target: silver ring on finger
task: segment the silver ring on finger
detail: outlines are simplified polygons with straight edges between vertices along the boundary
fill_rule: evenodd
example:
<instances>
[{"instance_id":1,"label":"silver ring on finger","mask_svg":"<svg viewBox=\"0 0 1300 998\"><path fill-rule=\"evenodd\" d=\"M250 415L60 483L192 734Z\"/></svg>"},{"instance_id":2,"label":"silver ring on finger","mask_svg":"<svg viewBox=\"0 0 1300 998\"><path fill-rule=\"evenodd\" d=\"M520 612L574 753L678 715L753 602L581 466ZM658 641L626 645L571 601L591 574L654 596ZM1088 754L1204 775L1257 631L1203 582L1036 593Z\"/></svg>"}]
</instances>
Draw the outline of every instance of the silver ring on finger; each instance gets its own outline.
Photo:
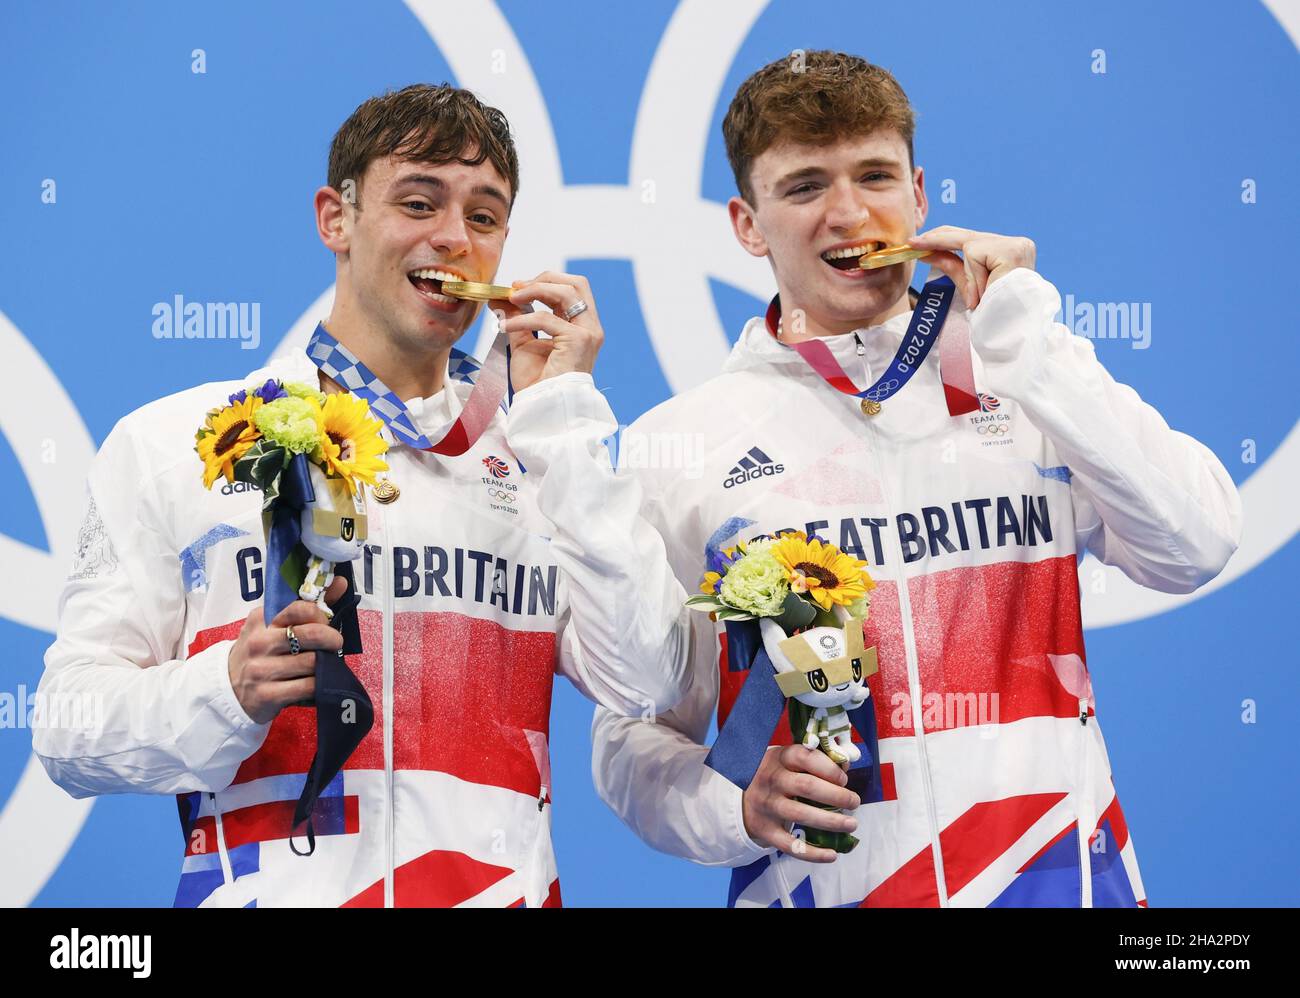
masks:
<instances>
[{"instance_id":1,"label":"silver ring on finger","mask_svg":"<svg viewBox=\"0 0 1300 998\"><path fill-rule=\"evenodd\" d=\"M285 631L287 640L291 654L297 655L301 652L301 648L299 640L294 633L292 626L286 626Z\"/></svg>"},{"instance_id":2,"label":"silver ring on finger","mask_svg":"<svg viewBox=\"0 0 1300 998\"><path fill-rule=\"evenodd\" d=\"M571 321L588 309L587 303L583 299L579 299L562 313L562 318L567 321Z\"/></svg>"}]
</instances>

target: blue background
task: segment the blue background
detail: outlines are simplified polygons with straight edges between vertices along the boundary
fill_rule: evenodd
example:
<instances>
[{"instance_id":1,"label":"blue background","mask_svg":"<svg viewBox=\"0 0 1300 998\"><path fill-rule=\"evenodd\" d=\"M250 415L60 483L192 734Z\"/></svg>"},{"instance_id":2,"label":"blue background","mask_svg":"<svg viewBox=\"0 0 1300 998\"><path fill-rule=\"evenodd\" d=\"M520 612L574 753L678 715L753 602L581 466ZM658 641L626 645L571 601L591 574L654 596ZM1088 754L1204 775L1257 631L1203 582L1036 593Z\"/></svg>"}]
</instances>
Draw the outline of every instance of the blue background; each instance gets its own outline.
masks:
<instances>
[{"instance_id":1,"label":"blue background","mask_svg":"<svg viewBox=\"0 0 1300 998\"><path fill-rule=\"evenodd\" d=\"M699 93L715 112L699 190L721 204L734 192L718 128L730 97L747 74L796 48L842 47L892 69L918 110L917 163L925 167L932 207L928 222L1033 236L1043 274L1078 300L1152 302L1152 348L1135 351L1126 340L1096 341L1098 357L1169 420L1213 449L1240 485L1295 425L1299 352L1288 291L1295 265L1298 51L1263 5L1210 3L970 4L945 0L925 5L774 0L756 22L717 93ZM334 130L365 97L412 82L454 78L436 44L403 3L64 4L8 1L0 47L0 308L37 349L72 398L96 442L131 408L197 382L237 377L263 362L287 329L333 280L333 262L315 234L310 205ZM1154 619L1089 632L1088 657L1112 763L1152 906L1298 903L1296 802L1294 592L1300 548L1293 540L1238 582ZM528 57L549 111L567 185L628 184L629 154L643 81L675 3L503 2L498 3ZM726 872L699 868L648 850L595 797L589 775L591 706L561 682L552 717L556 850L567 905L720 905L725 898ZM35 900L40 905L169 905L175 892L180 844L174 799L133 796L100 799L66 859ZM628 259L567 259L565 267L590 276L609 335L597 374L623 424L671 394L646 333ZM151 305L181 293L188 300L262 302L262 345L254 352L221 341L159 342L150 335ZM0 523L11 538L48 549L34 500L8 441L0 434ZM34 689L51 635L15 624L0 610L1 690ZM0 803L6 800L31 750L28 731L0 729ZM715 279L715 304L731 337L763 303ZM939 203L941 178L957 179L958 203ZM40 202L43 179L58 180L58 204ZM1258 204L1242 204L1241 181L1257 181ZM1240 722L1243 699L1258 703L1258 724ZM207 73L190 72L192 48L207 52ZM1106 49L1107 73L1091 73L1092 49ZM1258 465L1242 463L1242 440L1256 440ZM524 158L520 198L531 192Z\"/></svg>"}]
</instances>

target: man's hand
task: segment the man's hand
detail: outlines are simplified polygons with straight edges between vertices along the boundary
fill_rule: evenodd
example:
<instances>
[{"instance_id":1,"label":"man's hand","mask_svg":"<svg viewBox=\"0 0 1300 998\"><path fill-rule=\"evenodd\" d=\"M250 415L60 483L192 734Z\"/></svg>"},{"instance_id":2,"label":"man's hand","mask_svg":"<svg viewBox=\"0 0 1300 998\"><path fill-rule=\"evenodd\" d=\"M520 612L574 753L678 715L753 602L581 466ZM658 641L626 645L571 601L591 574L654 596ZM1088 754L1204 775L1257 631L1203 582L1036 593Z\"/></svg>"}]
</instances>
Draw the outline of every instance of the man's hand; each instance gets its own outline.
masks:
<instances>
[{"instance_id":1,"label":"man's hand","mask_svg":"<svg viewBox=\"0 0 1300 998\"><path fill-rule=\"evenodd\" d=\"M810 862L831 863L838 857L833 850L809 846L804 840L793 835L789 827L791 822L827 831L852 832L857 828L856 819L849 815L821 809L798 801L800 797L851 811L861 806L859 796L846 788L847 778L844 772L823 753L797 745L769 748L754 778L742 799L742 814L746 830L755 841Z\"/></svg>"},{"instance_id":2,"label":"man's hand","mask_svg":"<svg viewBox=\"0 0 1300 998\"><path fill-rule=\"evenodd\" d=\"M284 707L303 702L310 703L314 695L315 649L337 652L343 645L342 633L330 626L324 613L313 603L298 599L280 612L267 627L263 622L264 610L260 604L248 616L228 658L228 668L232 687L241 706L256 723L263 724L272 721ZM346 592L346 579L335 577L326 591L326 602L332 606ZM291 655L285 629L292 625L301 650L298 655Z\"/></svg>"},{"instance_id":3,"label":"man's hand","mask_svg":"<svg viewBox=\"0 0 1300 998\"><path fill-rule=\"evenodd\" d=\"M507 303L498 302L493 305L509 338L511 350L511 380L517 392L541 380L574 371L591 373L604 336L588 281L583 276L547 271L528 281L515 281L512 286L516 289ZM524 312L518 307L531 302L541 302L552 311ZM586 309L568 321L562 316L580 301L586 304ZM545 332L551 339L534 338L533 331Z\"/></svg>"},{"instance_id":4,"label":"man's hand","mask_svg":"<svg viewBox=\"0 0 1300 998\"><path fill-rule=\"evenodd\" d=\"M977 306L988 286L1014 269L1021 267L1033 270L1036 262L1036 247L1031 239L982 232L951 226L942 226L909 238L906 242L915 248L935 250L923 260L936 267L954 281L971 311ZM963 257L955 255L959 250Z\"/></svg>"}]
</instances>

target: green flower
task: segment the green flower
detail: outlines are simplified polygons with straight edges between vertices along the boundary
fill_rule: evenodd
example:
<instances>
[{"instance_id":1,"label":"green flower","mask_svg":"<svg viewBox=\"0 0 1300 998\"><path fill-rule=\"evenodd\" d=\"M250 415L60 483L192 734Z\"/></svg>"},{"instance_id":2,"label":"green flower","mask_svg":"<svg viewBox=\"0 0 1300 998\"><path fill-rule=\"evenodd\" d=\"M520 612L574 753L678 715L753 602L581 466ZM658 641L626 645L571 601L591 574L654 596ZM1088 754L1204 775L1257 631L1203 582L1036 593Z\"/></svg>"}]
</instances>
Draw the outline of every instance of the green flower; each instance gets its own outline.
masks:
<instances>
[{"instance_id":1,"label":"green flower","mask_svg":"<svg viewBox=\"0 0 1300 998\"><path fill-rule=\"evenodd\" d=\"M312 455L319 451L322 437L320 407L310 398L288 396L262 406L254 414L254 422L266 440L293 453Z\"/></svg>"},{"instance_id":2,"label":"green flower","mask_svg":"<svg viewBox=\"0 0 1300 998\"><path fill-rule=\"evenodd\" d=\"M736 608L760 617L775 616L781 613L786 596L790 591L784 569L768 549L770 544L747 546L746 554L731 566L722 581L719 594L724 602Z\"/></svg>"},{"instance_id":3,"label":"green flower","mask_svg":"<svg viewBox=\"0 0 1300 998\"><path fill-rule=\"evenodd\" d=\"M866 620L869 614L870 598L870 594L865 594L847 606L847 610L851 617L861 620Z\"/></svg>"},{"instance_id":4,"label":"green flower","mask_svg":"<svg viewBox=\"0 0 1300 998\"><path fill-rule=\"evenodd\" d=\"M282 387L291 398L310 399L316 401L318 405L323 405L326 397L324 393L307 384L295 382L283 382Z\"/></svg>"}]
</instances>

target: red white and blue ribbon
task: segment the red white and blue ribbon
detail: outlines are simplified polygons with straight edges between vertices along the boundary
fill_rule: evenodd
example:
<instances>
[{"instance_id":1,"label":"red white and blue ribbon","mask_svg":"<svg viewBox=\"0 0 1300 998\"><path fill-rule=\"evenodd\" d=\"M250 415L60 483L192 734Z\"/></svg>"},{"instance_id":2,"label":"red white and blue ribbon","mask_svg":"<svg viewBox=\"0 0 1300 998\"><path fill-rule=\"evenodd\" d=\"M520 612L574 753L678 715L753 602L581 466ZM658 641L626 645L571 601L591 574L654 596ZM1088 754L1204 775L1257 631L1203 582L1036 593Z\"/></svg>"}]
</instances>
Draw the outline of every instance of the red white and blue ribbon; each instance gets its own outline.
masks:
<instances>
[{"instance_id":1,"label":"red white and blue ribbon","mask_svg":"<svg viewBox=\"0 0 1300 998\"><path fill-rule=\"evenodd\" d=\"M945 275L927 283L920 295L907 330L892 361L876 381L865 389L860 389L842 367L826 343L815 339L789 344L824 380L841 393L880 403L898 393L922 364L935 344L942 339L939 353L941 378L950 415L956 416L978 409L970 351L969 327L964 317L950 309L956 290L952 280ZM765 317L768 330L775 338L781 312L779 296L775 296L769 306Z\"/></svg>"},{"instance_id":2,"label":"red white and blue ribbon","mask_svg":"<svg viewBox=\"0 0 1300 998\"><path fill-rule=\"evenodd\" d=\"M471 382L473 387L459 415L428 436L419 431L406 405L366 366L319 323L306 349L309 356L322 372L368 403L371 412L385 424L399 443L453 457L465 453L485 431L510 387L508 336L499 331L481 368L461 351L453 350L449 360L449 378ZM336 776L373 725L374 711L369 695L342 656L362 652L355 605L359 602L348 561L334 565L335 574L346 578L348 590L334 609L334 623L344 633L344 647L338 654L317 650L315 672L316 750L292 819L292 831L305 825L307 848L303 853L290 837L290 849L298 855L312 855L315 845L313 818L320 793ZM264 612L267 623L298 596L285 578L282 568L300 549L299 514L314 497L304 457L298 454L281 475L280 494L273 509L267 537L268 583ZM351 711L341 709L346 701Z\"/></svg>"},{"instance_id":3,"label":"red white and blue ribbon","mask_svg":"<svg viewBox=\"0 0 1300 998\"><path fill-rule=\"evenodd\" d=\"M509 360L508 338L504 332L498 332L482 365L476 369L473 360L453 348L449 363L451 377L471 382L473 388L460 413L428 436L418 429L407 407L378 376L327 331L322 323L318 325L307 346L307 354L319 368L342 387L365 400L373 414L387 426L397 442L422 450L449 456L461 455L471 448L486 429L507 393Z\"/></svg>"}]
</instances>

